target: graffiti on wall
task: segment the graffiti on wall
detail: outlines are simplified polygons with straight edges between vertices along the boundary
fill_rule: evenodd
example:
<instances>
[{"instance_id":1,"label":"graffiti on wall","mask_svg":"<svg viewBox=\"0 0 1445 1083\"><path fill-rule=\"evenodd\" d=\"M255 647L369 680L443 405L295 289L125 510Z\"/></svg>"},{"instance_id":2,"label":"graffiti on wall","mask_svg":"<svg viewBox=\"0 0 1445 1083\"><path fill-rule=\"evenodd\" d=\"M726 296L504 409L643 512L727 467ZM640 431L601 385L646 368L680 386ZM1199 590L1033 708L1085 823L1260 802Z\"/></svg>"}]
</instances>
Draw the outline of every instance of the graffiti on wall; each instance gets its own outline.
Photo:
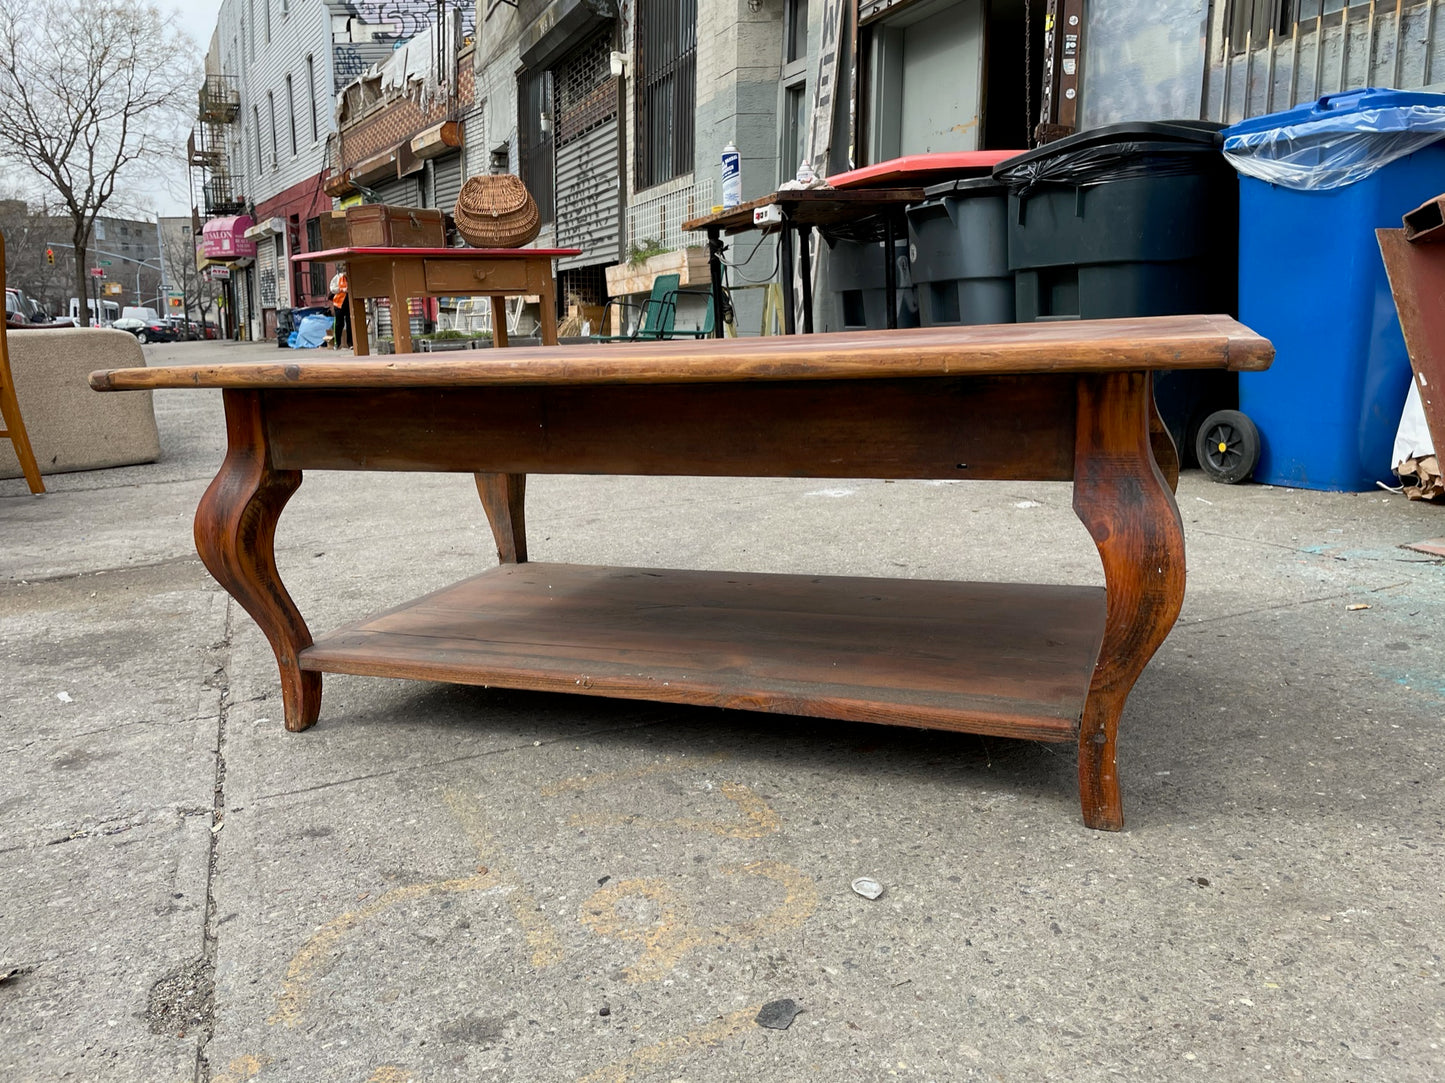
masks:
<instances>
[{"instance_id":1,"label":"graffiti on wall","mask_svg":"<svg viewBox=\"0 0 1445 1083\"><path fill-rule=\"evenodd\" d=\"M436 18L437 0L329 0L337 32L333 35L337 45L375 43L394 48L426 30ZM473 38L475 31L475 5L447 0L447 7L460 13L464 40ZM343 32L339 24L343 19L346 27Z\"/></svg>"}]
</instances>

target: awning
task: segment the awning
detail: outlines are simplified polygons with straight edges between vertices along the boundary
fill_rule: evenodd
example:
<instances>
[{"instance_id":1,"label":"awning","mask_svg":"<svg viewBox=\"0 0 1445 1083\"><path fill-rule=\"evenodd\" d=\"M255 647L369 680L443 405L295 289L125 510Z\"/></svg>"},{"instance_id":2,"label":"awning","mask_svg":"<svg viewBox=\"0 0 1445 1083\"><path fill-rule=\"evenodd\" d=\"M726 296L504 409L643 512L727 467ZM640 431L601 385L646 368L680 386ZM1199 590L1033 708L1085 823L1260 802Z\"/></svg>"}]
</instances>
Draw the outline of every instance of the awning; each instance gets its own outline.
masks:
<instances>
[{"instance_id":1,"label":"awning","mask_svg":"<svg viewBox=\"0 0 1445 1083\"><path fill-rule=\"evenodd\" d=\"M439 156L462 146L462 127L458 121L445 121L432 126L410 140L410 151L418 158L424 159Z\"/></svg>"},{"instance_id":2,"label":"awning","mask_svg":"<svg viewBox=\"0 0 1445 1083\"><path fill-rule=\"evenodd\" d=\"M545 69L617 15L617 5L611 0L553 0L530 25L524 28L517 38L521 65L529 69Z\"/></svg>"},{"instance_id":3,"label":"awning","mask_svg":"<svg viewBox=\"0 0 1445 1083\"><path fill-rule=\"evenodd\" d=\"M398 174L398 148L393 148L358 162L347 171L348 179L353 183L367 184L385 178L395 178Z\"/></svg>"},{"instance_id":4,"label":"awning","mask_svg":"<svg viewBox=\"0 0 1445 1083\"><path fill-rule=\"evenodd\" d=\"M270 236L283 234L285 227L285 223L280 217L271 217L253 225L245 231L245 236L252 242L251 250L247 255L256 256L255 241Z\"/></svg>"},{"instance_id":5,"label":"awning","mask_svg":"<svg viewBox=\"0 0 1445 1083\"><path fill-rule=\"evenodd\" d=\"M254 223L250 216L242 215L212 219L205 224L202 231L201 253L208 259L227 260L243 257L254 257L256 253L255 243L246 236Z\"/></svg>"}]
</instances>

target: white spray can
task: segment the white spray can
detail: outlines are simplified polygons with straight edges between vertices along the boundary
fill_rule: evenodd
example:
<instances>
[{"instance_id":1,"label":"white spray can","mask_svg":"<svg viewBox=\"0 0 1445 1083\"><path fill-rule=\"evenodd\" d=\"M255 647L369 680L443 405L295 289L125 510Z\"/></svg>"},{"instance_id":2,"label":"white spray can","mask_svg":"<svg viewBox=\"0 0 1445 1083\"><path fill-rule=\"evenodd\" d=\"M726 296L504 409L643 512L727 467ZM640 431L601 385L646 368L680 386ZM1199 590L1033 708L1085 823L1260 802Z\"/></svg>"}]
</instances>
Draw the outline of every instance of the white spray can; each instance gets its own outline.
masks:
<instances>
[{"instance_id":1,"label":"white spray can","mask_svg":"<svg viewBox=\"0 0 1445 1083\"><path fill-rule=\"evenodd\" d=\"M741 202L741 171L740 154L734 144L729 142L722 151L722 205L726 208L737 207Z\"/></svg>"}]
</instances>

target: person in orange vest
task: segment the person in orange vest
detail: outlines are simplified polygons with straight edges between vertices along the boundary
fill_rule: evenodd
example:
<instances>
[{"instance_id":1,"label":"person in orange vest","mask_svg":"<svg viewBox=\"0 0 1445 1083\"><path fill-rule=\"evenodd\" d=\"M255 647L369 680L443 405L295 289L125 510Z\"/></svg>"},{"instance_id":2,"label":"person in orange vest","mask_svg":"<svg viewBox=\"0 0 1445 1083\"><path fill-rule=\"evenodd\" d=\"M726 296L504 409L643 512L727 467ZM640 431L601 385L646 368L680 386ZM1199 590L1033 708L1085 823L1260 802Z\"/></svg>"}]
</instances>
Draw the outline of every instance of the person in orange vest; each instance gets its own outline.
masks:
<instances>
[{"instance_id":1,"label":"person in orange vest","mask_svg":"<svg viewBox=\"0 0 1445 1083\"><path fill-rule=\"evenodd\" d=\"M340 264L329 285L333 309L334 324L333 339L333 348L343 348L343 334L345 337L345 348L351 348L352 343L349 319L348 282L344 264Z\"/></svg>"}]
</instances>

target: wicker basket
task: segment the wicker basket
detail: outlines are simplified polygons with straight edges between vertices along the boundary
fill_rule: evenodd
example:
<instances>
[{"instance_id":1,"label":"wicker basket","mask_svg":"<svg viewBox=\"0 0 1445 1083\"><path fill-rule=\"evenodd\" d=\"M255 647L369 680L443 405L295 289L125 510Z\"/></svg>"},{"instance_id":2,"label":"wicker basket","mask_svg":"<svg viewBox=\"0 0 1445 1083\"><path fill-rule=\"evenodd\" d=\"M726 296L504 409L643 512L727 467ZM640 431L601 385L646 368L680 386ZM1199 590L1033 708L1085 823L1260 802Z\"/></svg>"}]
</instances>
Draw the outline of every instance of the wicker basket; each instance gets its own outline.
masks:
<instances>
[{"instance_id":1,"label":"wicker basket","mask_svg":"<svg viewBox=\"0 0 1445 1083\"><path fill-rule=\"evenodd\" d=\"M541 226L539 212L535 202L519 178L509 173L472 176L463 184L455 205L454 218L457 231L471 246L487 248L507 248L524 246L538 235Z\"/></svg>"}]
</instances>

